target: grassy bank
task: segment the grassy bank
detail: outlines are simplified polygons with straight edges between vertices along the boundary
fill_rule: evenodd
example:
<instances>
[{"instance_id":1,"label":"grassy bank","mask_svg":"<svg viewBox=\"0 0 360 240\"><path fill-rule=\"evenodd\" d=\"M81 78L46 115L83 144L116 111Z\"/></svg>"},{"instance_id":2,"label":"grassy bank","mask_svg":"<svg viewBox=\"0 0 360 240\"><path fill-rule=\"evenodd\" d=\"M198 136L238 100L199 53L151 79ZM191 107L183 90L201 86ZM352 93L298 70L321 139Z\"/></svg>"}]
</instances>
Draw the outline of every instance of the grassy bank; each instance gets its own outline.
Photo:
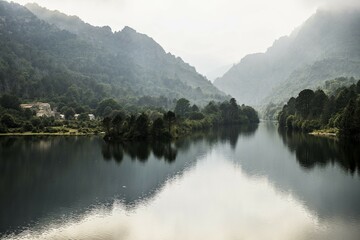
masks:
<instances>
[{"instance_id":1,"label":"grassy bank","mask_svg":"<svg viewBox=\"0 0 360 240\"><path fill-rule=\"evenodd\" d=\"M78 129L59 127L54 127L49 130L51 131L36 131L38 132L30 131L24 132L15 130L11 132L4 133L0 133L0 136L85 136L102 134L102 132L100 132L96 129L86 129L86 131L83 130L85 129Z\"/></svg>"},{"instance_id":2,"label":"grassy bank","mask_svg":"<svg viewBox=\"0 0 360 240\"><path fill-rule=\"evenodd\" d=\"M325 129L315 130L309 133L311 135L316 136L329 137L334 138L338 137L339 133L339 129L335 128L329 128Z\"/></svg>"}]
</instances>

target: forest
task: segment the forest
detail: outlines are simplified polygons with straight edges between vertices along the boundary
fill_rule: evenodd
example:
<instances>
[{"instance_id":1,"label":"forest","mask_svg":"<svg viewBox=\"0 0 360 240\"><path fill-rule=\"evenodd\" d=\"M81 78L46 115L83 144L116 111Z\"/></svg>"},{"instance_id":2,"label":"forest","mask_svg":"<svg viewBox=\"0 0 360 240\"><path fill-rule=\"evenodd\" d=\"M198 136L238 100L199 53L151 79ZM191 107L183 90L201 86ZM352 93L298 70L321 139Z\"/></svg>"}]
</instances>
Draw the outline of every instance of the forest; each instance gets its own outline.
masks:
<instances>
[{"instance_id":1,"label":"forest","mask_svg":"<svg viewBox=\"0 0 360 240\"><path fill-rule=\"evenodd\" d=\"M48 102L52 105L58 104L71 105L75 109L79 105L95 109L100 101L106 98L113 98L122 104L136 105L141 104L151 95L151 103L166 107L170 100L184 97L196 103L203 105L212 100L221 101L231 99L216 88L204 77L197 73L195 69L170 53L166 53L161 46L148 36L139 33L128 27L119 32L113 33L109 27L96 27L86 24L79 19L75 19L65 15L59 19L60 23L65 22L74 27L87 26L87 31L78 34L59 27L54 23L49 23L40 19L26 8L15 3L0 1L0 92L15 95L25 101L35 101Z\"/></svg>"},{"instance_id":2,"label":"forest","mask_svg":"<svg viewBox=\"0 0 360 240\"><path fill-rule=\"evenodd\" d=\"M127 115L122 112L116 112L109 115L105 116L102 122L106 133L105 140L111 141L118 140L147 140L145 139L167 140L190 134L194 130L208 129L214 127L229 125L256 124L259 123L258 113L251 107L243 105L239 106L233 97L230 101L218 102L210 102L203 108L199 108L196 104L191 105L189 100L182 98L176 101L176 103L174 111L168 111L160 110L158 111L148 110L137 115L133 114Z\"/></svg>"},{"instance_id":3,"label":"forest","mask_svg":"<svg viewBox=\"0 0 360 240\"><path fill-rule=\"evenodd\" d=\"M189 134L192 130L205 129L222 125L234 125L255 123L259 122L258 113L251 107L243 105L239 106L233 97L230 101L218 102L211 101L202 108L195 104L191 104L188 99L181 98L168 103L169 107L165 108L160 106L155 106L159 101L165 99L159 99L148 97L142 101L148 100L148 104L130 106L122 104L111 98L103 100L97 104L95 110L79 104L72 105L58 104L53 107L54 116L37 116L36 111L22 108L20 104L22 100L12 95L5 94L0 97L0 133L17 134L21 133L36 134L94 134L105 132L107 140L117 139L128 140L144 140L148 138L163 139L169 139L183 135ZM94 119L90 119L90 115L94 116Z\"/></svg>"},{"instance_id":4,"label":"forest","mask_svg":"<svg viewBox=\"0 0 360 240\"><path fill-rule=\"evenodd\" d=\"M281 112L278 115L279 127L291 130L299 130L307 132L311 132L317 130L321 130L330 133L338 134L339 136L348 137L359 139L360 135L360 79L357 83L347 87L342 87L335 90L332 93L326 94L323 90L319 89L315 91L308 89L302 90L296 98L292 97L288 101L283 107Z\"/></svg>"}]
</instances>

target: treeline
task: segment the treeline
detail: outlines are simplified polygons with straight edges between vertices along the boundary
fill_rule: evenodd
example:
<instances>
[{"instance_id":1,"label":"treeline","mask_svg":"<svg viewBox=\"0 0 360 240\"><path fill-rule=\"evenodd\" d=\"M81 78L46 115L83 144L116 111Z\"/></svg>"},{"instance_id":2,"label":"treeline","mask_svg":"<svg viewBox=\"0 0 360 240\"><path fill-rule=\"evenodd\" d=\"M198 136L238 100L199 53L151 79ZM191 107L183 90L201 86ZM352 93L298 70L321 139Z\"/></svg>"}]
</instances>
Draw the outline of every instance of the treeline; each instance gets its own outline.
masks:
<instances>
[{"instance_id":1,"label":"treeline","mask_svg":"<svg viewBox=\"0 0 360 240\"><path fill-rule=\"evenodd\" d=\"M72 93L66 100L56 98L49 101L44 101L44 99L37 99L41 102L49 103L52 109L56 113L57 117L37 117L36 112L29 109L21 109L20 104L31 102L27 100L19 98L15 95L7 94L0 95L0 133L22 133L26 132L39 133L43 132L48 133L64 133L69 132L69 129L76 129L81 133L93 133L102 132L100 120L106 116L113 115L120 111L131 114L145 111L151 115L159 115L159 111L164 112L160 109L167 109L174 108L176 101L162 96L158 97L142 97L138 99L130 99L126 102L122 101L117 101L112 98L107 98L99 102L95 101L90 105L84 104L77 98L78 92L76 88L73 88ZM96 121L90 121L89 114L93 114L96 118ZM59 115L64 115L61 119ZM76 113L78 115L75 120Z\"/></svg>"},{"instance_id":2,"label":"treeline","mask_svg":"<svg viewBox=\"0 0 360 240\"><path fill-rule=\"evenodd\" d=\"M70 106L58 105L57 110L57 117L53 116L49 117L44 116L40 117L36 117L36 111L29 109L22 109L20 106L21 101L16 96L5 94L0 97L0 133L8 133L12 134L25 133L69 133L74 132L72 133L90 134L102 132L101 124L97 121L90 121L89 113L91 115L94 111L87 107L77 106L74 108ZM64 119L60 118L60 114L64 115ZM78 114L77 119L75 119L75 114Z\"/></svg>"},{"instance_id":3,"label":"treeline","mask_svg":"<svg viewBox=\"0 0 360 240\"><path fill-rule=\"evenodd\" d=\"M189 134L193 130L210 128L215 126L257 123L259 122L258 114L253 108L245 105L239 106L234 98L229 101L225 101L221 103L217 103L212 101L207 104L204 108L200 108L196 105L191 105L189 100L181 97L176 103L174 111L165 111L161 109L155 110L148 110L144 112L127 114L123 112L116 110L104 117L103 124L106 134L105 139L110 141L115 140L144 140L149 138L156 139L171 139L185 134Z\"/></svg>"},{"instance_id":4,"label":"treeline","mask_svg":"<svg viewBox=\"0 0 360 240\"><path fill-rule=\"evenodd\" d=\"M353 77L338 77L333 79L327 80L321 85L318 88L322 89L327 96L331 96L332 95L336 96L342 89L347 88L354 84L356 85L357 84L357 80ZM262 118L268 120L277 120L278 116L284 105L282 101L282 103L276 103L270 102L261 112Z\"/></svg>"},{"instance_id":5,"label":"treeline","mask_svg":"<svg viewBox=\"0 0 360 240\"><path fill-rule=\"evenodd\" d=\"M284 127L295 130L302 130L308 132L316 130L333 128L334 132L338 130L341 136L349 136L359 138L360 134L360 79L357 83L350 86L341 88L334 92L334 94L328 96L321 90L311 91L313 90L306 89L300 92L297 98L290 98L279 114L278 119L280 127Z\"/></svg>"}]
</instances>

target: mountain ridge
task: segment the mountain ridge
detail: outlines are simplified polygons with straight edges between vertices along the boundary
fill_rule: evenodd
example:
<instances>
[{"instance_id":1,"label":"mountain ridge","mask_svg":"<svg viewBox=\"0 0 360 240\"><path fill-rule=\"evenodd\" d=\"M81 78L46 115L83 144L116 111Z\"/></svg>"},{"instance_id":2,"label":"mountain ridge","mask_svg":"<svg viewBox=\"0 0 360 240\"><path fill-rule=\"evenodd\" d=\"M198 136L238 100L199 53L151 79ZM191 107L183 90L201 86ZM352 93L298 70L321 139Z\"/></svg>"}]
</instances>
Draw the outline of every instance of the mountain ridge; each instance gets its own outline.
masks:
<instances>
[{"instance_id":1,"label":"mountain ridge","mask_svg":"<svg viewBox=\"0 0 360 240\"><path fill-rule=\"evenodd\" d=\"M221 94L205 77L198 73L197 73L195 68L189 64L184 62L181 58L175 56L170 53L166 53L164 49L152 38L144 34L139 33L135 30L128 26L126 26L120 31L112 32L110 27L94 27L82 21L79 17L72 17L58 11L51 11L36 4L27 4L26 7L34 14L41 19L60 28L71 32L78 35L82 39L92 42L94 44L99 44L105 49L113 53L130 56L134 63L139 65L143 68L150 70L157 68L161 65L163 69L159 70L160 74L170 75L176 70L174 69L177 65L182 71L171 77L177 77L190 86L196 88L201 84L200 88L210 92L213 94ZM189 74L197 75L195 76L190 78Z\"/></svg>"},{"instance_id":2,"label":"mountain ridge","mask_svg":"<svg viewBox=\"0 0 360 240\"><path fill-rule=\"evenodd\" d=\"M360 9L336 11L319 10L288 36L282 37L275 41L271 47L264 53L251 54L246 56L222 77L217 79L214 83L215 86L233 96L239 101L248 104L264 105L270 102L281 102L288 98L294 93L304 88L315 88L327 80L342 76L347 77L360 77L360 70L353 66L360 64L360 35L358 35L360 23ZM295 86L299 83L304 82L304 77L308 69L312 68L315 75L322 75L318 72L315 72L316 67L327 61L328 69L322 68L324 77L313 78L309 75L306 79L305 84ZM342 65L348 65L353 68L339 68L333 67L342 60ZM286 84L289 92L283 89ZM339 70L333 72L332 68Z\"/></svg>"},{"instance_id":3,"label":"mountain ridge","mask_svg":"<svg viewBox=\"0 0 360 240\"><path fill-rule=\"evenodd\" d=\"M112 97L122 102L136 103L136 99L146 96L157 97L165 97L170 101L184 97L197 104L204 104L211 100L220 101L230 98L220 91L188 64L184 63L180 58L165 52L163 48L151 38L144 34L139 33L127 26L121 31L113 33L109 27L94 27L84 22L77 17L66 17L62 19L68 22L68 26L72 25L74 21L78 23L71 32L43 20L24 7L18 4L0 1L0 93L12 93L23 99L61 102L82 101L87 105L92 105L106 98ZM77 99L65 99L69 95L74 95ZM89 34L76 34L77 29Z\"/></svg>"}]
</instances>

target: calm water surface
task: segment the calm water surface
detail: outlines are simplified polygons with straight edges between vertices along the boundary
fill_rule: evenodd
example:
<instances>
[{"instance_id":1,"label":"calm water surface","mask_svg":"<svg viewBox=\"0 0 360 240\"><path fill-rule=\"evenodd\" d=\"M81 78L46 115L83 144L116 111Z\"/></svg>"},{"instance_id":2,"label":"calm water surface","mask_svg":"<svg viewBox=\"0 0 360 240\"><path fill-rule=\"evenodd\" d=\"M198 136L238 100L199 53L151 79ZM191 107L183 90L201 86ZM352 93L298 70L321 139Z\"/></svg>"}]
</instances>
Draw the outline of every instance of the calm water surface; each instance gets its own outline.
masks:
<instances>
[{"instance_id":1,"label":"calm water surface","mask_svg":"<svg viewBox=\"0 0 360 240\"><path fill-rule=\"evenodd\" d=\"M351 143L278 131L272 123L262 123L256 127L229 128L196 135L171 143L134 143L123 145L117 144L107 145L99 137L88 137L0 138L0 239L119 239L123 240L200 239L261 240L360 239L360 147Z\"/></svg>"}]
</instances>

